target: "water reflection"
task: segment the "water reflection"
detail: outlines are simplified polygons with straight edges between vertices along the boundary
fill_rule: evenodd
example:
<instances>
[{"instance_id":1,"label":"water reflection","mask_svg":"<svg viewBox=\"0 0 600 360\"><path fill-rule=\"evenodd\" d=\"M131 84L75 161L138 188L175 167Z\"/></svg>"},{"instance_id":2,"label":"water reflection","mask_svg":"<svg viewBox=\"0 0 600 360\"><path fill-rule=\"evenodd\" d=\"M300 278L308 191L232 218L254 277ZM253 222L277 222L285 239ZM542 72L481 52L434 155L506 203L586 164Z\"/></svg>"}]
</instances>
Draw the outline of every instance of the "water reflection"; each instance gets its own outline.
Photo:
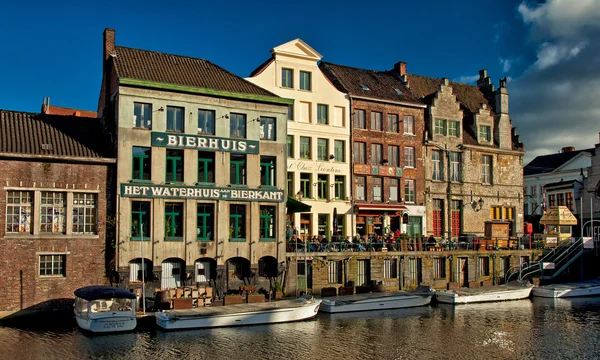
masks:
<instances>
[{"instance_id":1,"label":"water reflection","mask_svg":"<svg viewBox=\"0 0 600 360\"><path fill-rule=\"evenodd\" d=\"M572 358L599 358L600 354L595 344L600 335L600 298L554 299L535 298L531 300L485 304L471 304L456 306L441 304L431 307L339 314L319 314L315 320L296 323L261 326L168 332L152 329L123 334L95 335L84 333L73 327L65 327L51 331L31 331L0 327L0 350L3 358L120 359L154 359L175 358L208 359L243 358L296 359L329 359L334 358L365 359L442 359L455 358L459 359Z\"/></svg>"}]
</instances>

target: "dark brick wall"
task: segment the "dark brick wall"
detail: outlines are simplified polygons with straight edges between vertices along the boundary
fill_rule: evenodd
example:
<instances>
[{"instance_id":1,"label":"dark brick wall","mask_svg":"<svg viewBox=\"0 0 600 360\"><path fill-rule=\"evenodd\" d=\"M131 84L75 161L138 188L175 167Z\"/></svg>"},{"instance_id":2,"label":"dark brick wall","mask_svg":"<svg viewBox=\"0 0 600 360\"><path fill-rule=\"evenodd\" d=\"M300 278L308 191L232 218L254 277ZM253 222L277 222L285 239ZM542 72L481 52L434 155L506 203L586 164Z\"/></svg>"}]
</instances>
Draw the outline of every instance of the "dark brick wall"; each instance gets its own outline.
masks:
<instances>
[{"instance_id":1,"label":"dark brick wall","mask_svg":"<svg viewBox=\"0 0 600 360\"><path fill-rule=\"evenodd\" d=\"M0 182L1 186L0 191L0 271L3 275L0 279L0 310L17 310L53 299L66 298L73 298L73 290L88 285L101 285L107 282L105 275L107 247L105 222L107 217L106 196L113 164L84 164L32 161L16 159L0 159ZM100 191L97 195L97 215L98 235L60 235L6 234L6 207L7 187L40 190L69 192L74 190ZM47 252L66 253L66 278L40 278L38 252ZM40 216L32 210L31 223L32 233L34 226L34 217Z\"/></svg>"}]
</instances>

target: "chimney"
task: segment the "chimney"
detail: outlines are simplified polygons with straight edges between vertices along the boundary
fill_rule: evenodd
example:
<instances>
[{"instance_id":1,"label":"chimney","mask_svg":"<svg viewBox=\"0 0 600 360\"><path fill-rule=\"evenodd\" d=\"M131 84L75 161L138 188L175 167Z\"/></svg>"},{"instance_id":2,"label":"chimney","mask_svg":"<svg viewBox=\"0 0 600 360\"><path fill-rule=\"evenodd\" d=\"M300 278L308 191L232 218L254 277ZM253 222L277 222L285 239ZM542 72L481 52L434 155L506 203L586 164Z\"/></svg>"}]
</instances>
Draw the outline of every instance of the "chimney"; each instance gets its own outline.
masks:
<instances>
[{"instance_id":1,"label":"chimney","mask_svg":"<svg viewBox=\"0 0 600 360\"><path fill-rule=\"evenodd\" d=\"M442 77L443 85L447 86L451 85L450 84L449 78L445 77L443 79Z\"/></svg>"},{"instance_id":2,"label":"chimney","mask_svg":"<svg viewBox=\"0 0 600 360\"><path fill-rule=\"evenodd\" d=\"M406 74L406 62L401 61L394 64L394 70L400 77Z\"/></svg>"},{"instance_id":3,"label":"chimney","mask_svg":"<svg viewBox=\"0 0 600 360\"><path fill-rule=\"evenodd\" d=\"M104 31L103 35L104 43L104 60L108 59L110 55L115 54L115 30L110 28L106 28Z\"/></svg>"},{"instance_id":4,"label":"chimney","mask_svg":"<svg viewBox=\"0 0 600 360\"><path fill-rule=\"evenodd\" d=\"M400 78L403 84L406 88L410 88L408 78L406 74L405 74L400 77L402 78Z\"/></svg>"},{"instance_id":5,"label":"chimney","mask_svg":"<svg viewBox=\"0 0 600 360\"><path fill-rule=\"evenodd\" d=\"M48 114L50 110L50 99L49 97L45 97L43 98L42 113L44 114Z\"/></svg>"},{"instance_id":6,"label":"chimney","mask_svg":"<svg viewBox=\"0 0 600 360\"><path fill-rule=\"evenodd\" d=\"M486 68L481 70L479 70L479 78L477 81L477 85L481 90L493 92L494 90L494 86L495 85L491 84L491 79L488 77Z\"/></svg>"},{"instance_id":7,"label":"chimney","mask_svg":"<svg viewBox=\"0 0 600 360\"><path fill-rule=\"evenodd\" d=\"M572 146L566 146L568 147L564 147L561 149L561 153L574 152L575 150L576 149Z\"/></svg>"}]
</instances>

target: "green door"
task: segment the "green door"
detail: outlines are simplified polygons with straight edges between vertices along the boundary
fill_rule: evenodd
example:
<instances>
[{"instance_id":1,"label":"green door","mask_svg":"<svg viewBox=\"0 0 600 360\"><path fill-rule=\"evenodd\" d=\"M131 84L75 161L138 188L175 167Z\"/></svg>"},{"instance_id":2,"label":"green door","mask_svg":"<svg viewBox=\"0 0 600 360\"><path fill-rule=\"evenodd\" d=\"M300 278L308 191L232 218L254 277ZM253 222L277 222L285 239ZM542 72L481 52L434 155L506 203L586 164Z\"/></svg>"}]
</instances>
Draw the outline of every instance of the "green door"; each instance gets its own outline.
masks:
<instances>
[{"instance_id":1,"label":"green door","mask_svg":"<svg viewBox=\"0 0 600 360\"><path fill-rule=\"evenodd\" d=\"M412 238L417 234L423 235L421 231L422 227L422 219L421 217L409 216L408 219L407 230L406 230L408 235Z\"/></svg>"}]
</instances>

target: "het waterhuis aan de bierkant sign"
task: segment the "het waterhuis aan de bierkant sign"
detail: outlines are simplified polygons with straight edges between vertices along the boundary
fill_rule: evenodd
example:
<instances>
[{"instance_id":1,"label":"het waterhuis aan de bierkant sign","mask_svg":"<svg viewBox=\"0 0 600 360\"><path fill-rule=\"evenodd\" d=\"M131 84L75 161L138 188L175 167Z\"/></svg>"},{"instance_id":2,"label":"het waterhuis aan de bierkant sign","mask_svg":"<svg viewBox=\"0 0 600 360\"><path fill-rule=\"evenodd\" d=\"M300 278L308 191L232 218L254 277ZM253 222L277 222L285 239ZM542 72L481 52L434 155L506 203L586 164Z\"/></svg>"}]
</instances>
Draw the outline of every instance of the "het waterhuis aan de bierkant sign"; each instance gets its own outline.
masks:
<instances>
[{"instance_id":1,"label":"het waterhuis aan de bierkant sign","mask_svg":"<svg viewBox=\"0 0 600 360\"><path fill-rule=\"evenodd\" d=\"M175 186L152 185L130 184L121 184L121 196L125 197L148 198L179 199L210 200L230 200L268 202L284 202L284 192L280 190L250 189L203 187Z\"/></svg>"},{"instance_id":2,"label":"het waterhuis aan de bierkant sign","mask_svg":"<svg viewBox=\"0 0 600 360\"><path fill-rule=\"evenodd\" d=\"M223 138L218 137L178 134L174 134L158 132L151 132L151 146L163 147L202 150L230 152L250 154L259 154L259 142L254 140Z\"/></svg>"}]
</instances>

